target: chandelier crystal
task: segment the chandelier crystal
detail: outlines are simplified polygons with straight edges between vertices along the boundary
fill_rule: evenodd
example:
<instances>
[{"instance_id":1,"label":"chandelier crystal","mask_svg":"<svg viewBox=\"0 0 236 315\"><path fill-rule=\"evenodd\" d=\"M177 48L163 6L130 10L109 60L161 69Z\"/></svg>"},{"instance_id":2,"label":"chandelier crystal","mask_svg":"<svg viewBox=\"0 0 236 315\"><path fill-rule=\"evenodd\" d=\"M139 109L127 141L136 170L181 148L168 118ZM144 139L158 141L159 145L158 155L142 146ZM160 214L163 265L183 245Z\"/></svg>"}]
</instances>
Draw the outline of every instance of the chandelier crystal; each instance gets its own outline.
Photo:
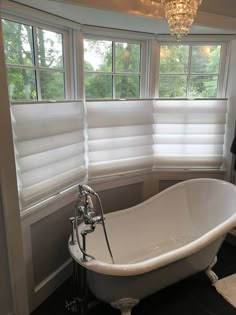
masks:
<instances>
[{"instance_id":1,"label":"chandelier crystal","mask_svg":"<svg viewBox=\"0 0 236 315\"><path fill-rule=\"evenodd\" d=\"M169 25L170 30L171 34L175 36L177 40L180 40L183 36L188 34L195 17L198 9L202 1L203 0L162 0L160 1L164 8L165 14L165 16ZM159 2L158 0L152 0L152 4Z\"/></svg>"}]
</instances>

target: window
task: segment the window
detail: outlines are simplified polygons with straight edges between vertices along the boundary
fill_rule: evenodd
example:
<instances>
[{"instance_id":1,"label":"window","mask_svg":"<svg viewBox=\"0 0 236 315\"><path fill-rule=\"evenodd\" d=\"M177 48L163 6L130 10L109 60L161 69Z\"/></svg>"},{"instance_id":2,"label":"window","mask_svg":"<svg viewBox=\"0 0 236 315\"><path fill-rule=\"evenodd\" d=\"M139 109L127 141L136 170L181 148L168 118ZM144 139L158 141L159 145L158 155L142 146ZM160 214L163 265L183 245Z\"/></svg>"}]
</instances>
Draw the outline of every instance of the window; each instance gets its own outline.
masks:
<instances>
[{"instance_id":1,"label":"window","mask_svg":"<svg viewBox=\"0 0 236 315\"><path fill-rule=\"evenodd\" d=\"M118 41L94 39L84 39L84 59L85 81L85 88L86 98L91 99L109 99L113 98L122 99L140 98L141 82L141 44L125 41Z\"/></svg>"},{"instance_id":2,"label":"window","mask_svg":"<svg viewBox=\"0 0 236 315\"><path fill-rule=\"evenodd\" d=\"M63 46L63 34L24 24L4 19L2 21L3 27L4 43L5 57L7 69L9 96L12 102L39 100L60 100L66 98L64 57Z\"/></svg>"},{"instance_id":3,"label":"window","mask_svg":"<svg viewBox=\"0 0 236 315\"><path fill-rule=\"evenodd\" d=\"M160 52L160 64L159 87L159 97L164 98L215 98L219 96L218 89L219 91L221 54L222 46L219 44L213 44L179 45L170 44L166 45L161 45Z\"/></svg>"}]
</instances>

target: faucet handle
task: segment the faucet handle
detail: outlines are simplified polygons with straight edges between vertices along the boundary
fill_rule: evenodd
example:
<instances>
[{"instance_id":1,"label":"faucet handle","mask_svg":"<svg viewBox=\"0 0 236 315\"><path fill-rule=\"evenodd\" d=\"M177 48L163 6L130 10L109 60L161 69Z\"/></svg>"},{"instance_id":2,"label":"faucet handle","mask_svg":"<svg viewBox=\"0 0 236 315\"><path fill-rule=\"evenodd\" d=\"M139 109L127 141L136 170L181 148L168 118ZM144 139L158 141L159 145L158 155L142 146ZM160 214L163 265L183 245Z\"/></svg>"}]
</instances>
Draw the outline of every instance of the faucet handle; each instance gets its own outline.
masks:
<instances>
[{"instance_id":1,"label":"faucet handle","mask_svg":"<svg viewBox=\"0 0 236 315\"><path fill-rule=\"evenodd\" d=\"M87 196L87 205L90 209L91 210L95 209L94 208L91 196Z\"/></svg>"},{"instance_id":2,"label":"faucet handle","mask_svg":"<svg viewBox=\"0 0 236 315\"><path fill-rule=\"evenodd\" d=\"M90 224L93 225L100 223L102 223L102 217L100 216L95 216L90 219Z\"/></svg>"},{"instance_id":3,"label":"faucet handle","mask_svg":"<svg viewBox=\"0 0 236 315\"><path fill-rule=\"evenodd\" d=\"M70 217L69 219L71 224L73 224L73 223L75 219L75 217Z\"/></svg>"}]
</instances>

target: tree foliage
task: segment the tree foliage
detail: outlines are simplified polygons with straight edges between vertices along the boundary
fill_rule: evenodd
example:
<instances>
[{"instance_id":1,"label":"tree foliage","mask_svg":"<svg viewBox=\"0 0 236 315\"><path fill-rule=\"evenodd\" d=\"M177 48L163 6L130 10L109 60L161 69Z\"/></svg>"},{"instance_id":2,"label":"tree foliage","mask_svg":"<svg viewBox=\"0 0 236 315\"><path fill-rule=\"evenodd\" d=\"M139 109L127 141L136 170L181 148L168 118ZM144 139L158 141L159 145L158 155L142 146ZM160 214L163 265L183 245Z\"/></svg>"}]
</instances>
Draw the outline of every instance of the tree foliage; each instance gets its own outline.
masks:
<instances>
[{"instance_id":1,"label":"tree foliage","mask_svg":"<svg viewBox=\"0 0 236 315\"><path fill-rule=\"evenodd\" d=\"M7 67L8 84L10 99L14 101L37 100L41 94L40 99L60 99L64 98L64 77L63 66L62 41L62 35L54 32L51 32L36 28L36 39L34 39L33 27L23 24L10 21L3 19L2 22L3 27L4 43L5 56ZM37 42L36 48L35 46L35 42Z\"/></svg>"},{"instance_id":2,"label":"tree foliage","mask_svg":"<svg viewBox=\"0 0 236 315\"><path fill-rule=\"evenodd\" d=\"M140 95L140 45L121 42L117 42L96 40L85 40L85 56L84 67L86 72L85 75L85 83L86 97L89 98L133 98L138 98ZM114 91L115 95L112 95Z\"/></svg>"},{"instance_id":3,"label":"tree foliage","mask_svg":"<svg viewBox=\"0 0 236 315\"><path fill-rule=\"evenodd\" d=\"M159 97L164 97L207 97L205 98L217 97L218 77L219 73L221 45L211 45L213 46L203 45L192 46L184 45L165 45L161 46L160 63Z\"/></svg>"},{"instance_id":4,"label":"tree foliage","mask_svg":"<svg viewBox=\"0 0 236 315\"><path fill-rule=\"evenodd\" d=\"M65 98L63 42L62 34L3 19L2 21L3 27L5 56L7 67L9 94L12 101L60 99ZM140 98L141 56L141 44L108 40L84 39L84 76L86 97L91 99L116 98ZM162 45L160 52L160 64L159 97L217 97L217 92L221 49L221 45L190 45Z\"/></svg>"}]
</instances>

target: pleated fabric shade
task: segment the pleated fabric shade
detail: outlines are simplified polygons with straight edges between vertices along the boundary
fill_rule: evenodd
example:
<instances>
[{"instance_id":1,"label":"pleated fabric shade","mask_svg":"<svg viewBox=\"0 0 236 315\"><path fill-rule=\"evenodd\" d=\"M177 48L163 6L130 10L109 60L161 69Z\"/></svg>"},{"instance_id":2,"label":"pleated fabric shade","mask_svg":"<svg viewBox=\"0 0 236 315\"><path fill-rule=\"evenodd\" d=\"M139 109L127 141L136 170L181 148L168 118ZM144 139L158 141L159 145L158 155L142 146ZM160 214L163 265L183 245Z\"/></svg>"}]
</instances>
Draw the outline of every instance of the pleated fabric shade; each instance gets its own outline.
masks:
<instances>
[{"instance_id":1,"label":"pleated fabric shade","mask_svg":"<svg viewBox=\"0 0 236 315\"><path fill-rule=\"evenodd\" d=\"M124 174L139 171L148 171L154 169L194 169L198 168L219 169L223 166L225 128L227 107L227 100L220 99L214 100L141 100L103 101L86 101L86 112L82 101L34 104L11 105L13 131L20 202L22 210L57 194L74 185L93 178ZM236 153L235 138L231 148L231 153Z\"/></svg>"},{"instance_id":2,"label":"pleated fabric shade","mask_svg":"<svg viewBox=\"0 0 236 315\"><path fill-rule=\"evenodd\" d=\"M132 101L107 101L87 102L88 132L89 171L89 177L97 177L129 172L140 170L152 170L153 146L153 114L152 101L146 100L134 100Z\"/></svg>"},{"instance_id":3,"label":"pleated fabric shade","mask_svg":"<svg viewBox=\"0 0 236 315\"><path fill-rule=\"evenodd\" d=\"M23 209L60 192L61 191L86 178L85 146L84 127L84 113L82 101L76 102L54 103L11 105L13 133L15 148L16 164L19 192L20 202Z\"/></svg>"},{"instance_id":4,"label":"pleated fabric shade","mask_svg":"<svg viewBox=\"0 0 236 315\"><path fill-rule=\"evenodd\" d=\"M223 157L224 139L226 118L227 104L226 100L200 100L160 100L154 101L154 167L157 168L163 167L168 168L220 168L223 163Z\"/></svg>"},{"instance_id":5,"label":"pleated fabric shade","mask_svg":"<svg viewBox=\"0 0 236 315\"><path fill-rule=\"evenodd\" d=\"M223 163L223 158L224 140L227 105L227 100L147 100L98 102L87 102L87 108L88 112L89 176L92 177L116 174L145 169L160 168L220 168Z\"/></svg>"}]
</instances>

